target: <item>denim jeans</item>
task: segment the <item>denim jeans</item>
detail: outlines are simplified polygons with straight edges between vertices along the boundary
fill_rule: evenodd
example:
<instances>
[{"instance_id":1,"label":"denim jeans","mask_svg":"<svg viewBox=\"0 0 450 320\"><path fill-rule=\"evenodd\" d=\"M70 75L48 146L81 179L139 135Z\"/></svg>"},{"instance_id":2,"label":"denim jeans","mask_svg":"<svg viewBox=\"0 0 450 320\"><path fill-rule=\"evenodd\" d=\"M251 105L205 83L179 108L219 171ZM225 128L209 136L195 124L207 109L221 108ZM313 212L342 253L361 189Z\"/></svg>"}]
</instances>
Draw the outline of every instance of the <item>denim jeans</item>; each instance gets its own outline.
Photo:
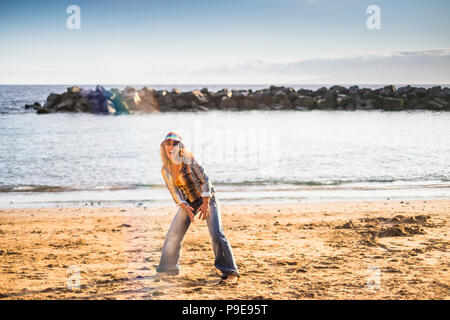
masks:
<instances>
[{"instance_id":1,"label":"denim jeans","mask_svg":"<svg viewBox=\"0 0 450 320\"><path fill-rule=\"evenodd\" d=\"M228 275L234 273L239 277L239 272L235 261L231 246L226 237L223 231L221 220L221 211L218 201L213 194L210 199L210 215L206 220L210 235L212 240L212 244L215 257L214 266L221 271L224 275ZM181 245L185 235L191 223L190 219L187 213L180 207L177 212L171 224L166 236L159 265L156 272L164 272L172 274L178 274L180 269L179 264Z\"/></svg>"}]
</instances>

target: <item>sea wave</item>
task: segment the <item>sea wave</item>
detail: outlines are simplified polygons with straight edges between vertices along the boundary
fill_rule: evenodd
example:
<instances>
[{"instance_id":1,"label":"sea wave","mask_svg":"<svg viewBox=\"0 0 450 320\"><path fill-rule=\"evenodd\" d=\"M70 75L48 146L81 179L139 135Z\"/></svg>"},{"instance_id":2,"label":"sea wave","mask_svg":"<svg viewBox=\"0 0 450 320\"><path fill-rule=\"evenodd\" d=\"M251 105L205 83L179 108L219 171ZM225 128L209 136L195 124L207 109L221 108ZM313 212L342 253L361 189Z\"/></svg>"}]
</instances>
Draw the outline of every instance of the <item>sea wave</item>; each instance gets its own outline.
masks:
<instances>
[{"instance_id":1,"label":"sea wave","mask_svg":"<svg viewBox=\"0 0 450 320\"><path fill-rule=\"evenodd\" d=\"M213 183L216 189L223 189L228 191L248 188L265 189L274 191L281 190L315 189L348 189L363 190L386 189L417 188L450 188L450 180L445 178L438 180L407 180L379 179L357 180L340 180L318 181L293 181L280 179L276 180L272 179L256 181L224 182L218 181ZM80 191L103 191L126 190L151 188L164 189L166 186L162 184L129 184L125 185L109 185L87 186L67 186L45 185L0 185L0 193L17 192L57 192Z\"/></svg>"},{"instance_id":2,"label":"sea wave","mask_svg":"<svg viewBox=\"0 0 450 320\"><path fill-rule=\"evenodd\" d=\"M145 188L162 187L162 185L140 184L136 184L134 185L121 185L99 186L64 186L42 185L0 185L0 192L4 193L9 192L55 192L78 191L89 191L112 190L125 190L141 188Z\"/></svg>"}]
</instances>

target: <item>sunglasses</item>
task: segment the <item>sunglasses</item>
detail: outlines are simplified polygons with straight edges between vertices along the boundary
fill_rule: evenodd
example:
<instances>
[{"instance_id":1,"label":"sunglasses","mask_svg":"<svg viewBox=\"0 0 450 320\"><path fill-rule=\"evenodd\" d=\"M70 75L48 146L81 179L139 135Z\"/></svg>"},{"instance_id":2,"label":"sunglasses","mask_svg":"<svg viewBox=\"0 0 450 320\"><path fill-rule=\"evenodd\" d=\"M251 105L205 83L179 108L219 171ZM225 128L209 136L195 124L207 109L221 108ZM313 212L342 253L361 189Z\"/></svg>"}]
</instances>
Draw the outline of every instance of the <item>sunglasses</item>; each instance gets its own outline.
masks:
<instances>
[{"instance_id":1,"label":"sunglasses","mask_svg":"<svg viewBox=\"0 0 450 320\"><path fill-rule=\"evenodd\" d=\"M165 142L165 145L170 146L170 145L175 146L179 144L181 142L177 141L175 141L169 140Z\"/></svg>"}]
</instances>

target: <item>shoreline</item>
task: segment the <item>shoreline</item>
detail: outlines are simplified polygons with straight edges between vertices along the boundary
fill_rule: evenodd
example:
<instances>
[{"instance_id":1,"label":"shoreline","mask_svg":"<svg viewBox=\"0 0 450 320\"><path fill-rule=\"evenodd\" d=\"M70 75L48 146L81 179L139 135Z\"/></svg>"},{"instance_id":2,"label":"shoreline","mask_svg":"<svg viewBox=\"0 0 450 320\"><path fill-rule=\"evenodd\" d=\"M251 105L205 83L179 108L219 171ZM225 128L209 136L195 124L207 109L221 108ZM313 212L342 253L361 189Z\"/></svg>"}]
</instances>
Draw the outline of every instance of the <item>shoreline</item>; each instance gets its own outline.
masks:
<instances>
[{"instance_id":1,"label":"shoreline","mask_svg":"<svg viewBox=\"0 0 450 320\"><path fill-rule=\"evenodd\" d=\"M392 205L391 209L400 210L400 206L407 211L403 213L410 213L414 212L414 206L423 203L432 203L450 205L450 196L442 199L432 199L428 198L418 199L411 199L407 198L397 199L373 200L358 199L337 201L330 200L326 200L314 202L293 202L279 203L275 202L269 203L228 203L224 204L222 200L219 199L221 207L223 207L227 210L244 207L246 212L252 208L257 208L262 207L266 208L264 213L267 213L274 209L279 207L292 209L295 208L297 212L305 213L309 209L314 208L318 210L328 206L345 208L364 203L378 207L382 205ZM55 211L66 210L70 212L84 210L82 211L96 210L105 211L126 210L120 212L142 212L147 211L143 214L149 215L163 211L175 214L177 208L175 204L171 202L170 204L158 205L147 207L112 206L94 206L56 207L44 207L14 208L0 208L0 214L11 213L26 214L36 210L45 212L48 214ZM444 211L450 207L437 208L444 213L448 213L450 219L450 211ZM405 206L406 202L411 208Z\"/></svg>"},{"instance_id":2,"label":"shoreline","mask_svg":"<svg viewBox=\"0 0 450 320\"><path fill-rule=\"evenodd\" d=\"M260 203L269 204L273 203L282 205L292 203L326 202L333 201L338 202L354 200L359 201L376 201L401 199L417 200L450 199L450 185L443 183L422 183L415 185L403 185L395 183L366 184L356 183L344 185L299 186L291 185L274 185L270 186L264 185L223 186L216 192L216 196L223 203L228 205L235 204L251 205ZM47 192L43 191L39 192L27 191L0 192L0 209L29 208L49 208L97 207L101 206L114 207L122 206L131 207L139 206L146 207L155 207L174 204L165 187L138 187L136 188L103 188L99 189L55 191Z\"/></svg>"},{"instance_id":3,"label":"shoreline","mask_svg":"<svg viewBox=\"0 0 450 320\"><path fill-rule=\"evenodd\" d=\"M219 272L213 267L213 255L208 230L204 222L196 221L189 229L183 244L180 263L182 273L174 277L156 277L155 267L158 263L165 234L176 210L175 206L147 207L95 207L32 209L0 209L0 256L0 299L286 299L450 299L449 261L450 200L397 200L245 205L238 204L228 205L221 203L223 229L233 248L241 276L237 286L218 284ZM67 288L68 271L78 268L80 275L80 288ZM368 281L379 276L374 283Z\"/></svg>"}]
</instances>

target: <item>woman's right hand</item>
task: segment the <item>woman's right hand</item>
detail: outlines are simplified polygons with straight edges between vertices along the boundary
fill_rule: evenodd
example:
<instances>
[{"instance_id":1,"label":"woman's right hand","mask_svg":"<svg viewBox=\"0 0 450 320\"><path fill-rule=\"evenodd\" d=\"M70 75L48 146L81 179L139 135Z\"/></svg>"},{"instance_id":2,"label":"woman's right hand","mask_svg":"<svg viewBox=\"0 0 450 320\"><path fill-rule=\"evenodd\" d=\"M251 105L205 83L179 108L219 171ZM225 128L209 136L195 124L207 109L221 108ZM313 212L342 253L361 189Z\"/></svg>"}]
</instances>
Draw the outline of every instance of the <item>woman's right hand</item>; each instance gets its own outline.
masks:
<instances>
[{"instance_id":1,"label":"woman's right hand","mask_svg":"<svg viewBox=\"0 0 450 320\"><path fill-rule=\"evenodd\" d=\"M194 208L190 206L187 204L182 204L183 208L187 213L188 214L192 224L193 223L194 223L195 216L193 212Z\"/></svg>"}]
</instances>

